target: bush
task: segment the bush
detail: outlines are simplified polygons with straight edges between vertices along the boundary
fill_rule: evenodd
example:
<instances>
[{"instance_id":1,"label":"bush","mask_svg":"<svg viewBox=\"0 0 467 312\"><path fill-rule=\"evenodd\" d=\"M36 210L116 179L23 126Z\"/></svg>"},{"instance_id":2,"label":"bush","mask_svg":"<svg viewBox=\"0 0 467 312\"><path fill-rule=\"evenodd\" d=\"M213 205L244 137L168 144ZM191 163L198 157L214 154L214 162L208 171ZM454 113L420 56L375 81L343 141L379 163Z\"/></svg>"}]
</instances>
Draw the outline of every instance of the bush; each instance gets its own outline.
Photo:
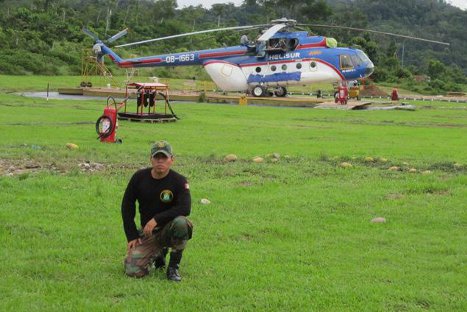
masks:
<instances>
[{"instance_id":1,"label":"bush","mask_svg":"<svg viewBox=\"0 0 467 312\"><path fill-rule=\"evenodd\" d=\"M386 70L386 69L379 67L375 67L375 69L371 77L372 78L374 82L381 82L386 81L389 77L389 71Z\"/></svg>"},{"instance_id":2,"label":"bush","mask_svg":"<svg viewBox=\"0 0 467 312\"><path fill-rule=\"evenodd\" d=\"M400 79L413 79L413 75L412 74L408 69L404 68L399 68L396 72L396 76Z\"/></svg>"},{"instance_id":3,"label":"bush","mask_svg":"<svg viewBox=\"0 0 467 312\"><path fill-rule=\"evenodd\" d=\"M443 81L439 79L435 79L435 80L430 81L429 86L433 89L437 91L443 91L447 90L446 86L448 85Z\"/></svg>"}]
</instances>

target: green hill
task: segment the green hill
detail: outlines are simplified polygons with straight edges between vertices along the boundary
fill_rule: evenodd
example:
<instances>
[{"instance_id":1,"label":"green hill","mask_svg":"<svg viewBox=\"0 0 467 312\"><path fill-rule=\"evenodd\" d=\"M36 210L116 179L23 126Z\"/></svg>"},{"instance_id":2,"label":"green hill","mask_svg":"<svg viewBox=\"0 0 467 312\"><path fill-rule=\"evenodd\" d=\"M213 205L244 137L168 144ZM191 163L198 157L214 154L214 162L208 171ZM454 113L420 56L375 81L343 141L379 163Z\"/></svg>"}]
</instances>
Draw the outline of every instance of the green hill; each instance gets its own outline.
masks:
<instances>
[{"instance_id":1,"label":"green hill","mask_svg":"<svg viewBox=\"0 0 467 312\"><path fill-rule=\"evenodd\" d=\"M150 1L146 0L82 0L78 1L64 0L46 0L22 1L2 0L0 4L0 74L24 74L59 75L82 74L82 55L87 55L93 43L81 30L85 25L104 39L126 27L130 29L129 35L121 39L121 43L212 28L240 25L265 23L272 19L286 16L304 23L321 23L365 28L427 38L451 43L449 47L434 44L360 32L321 28L308 29L312 32L335 37L341 45L358 45L365 50L376 65L374 81L383 81L413 84L415 75L426 75L431 77L431 82L423 87L425 91L462 90L461 84L466 84L467 56L464 52L467 48L467 35L464 30L467 20L467 13L440 0L406 0L396 1L376 0L335 0L331 1L313 0L300 1L282 0L245 1L239 8L231 4L215 4L208 10L200 6L179 9L175 0ZM184 51L238 44L239 32L221 32L176 39L119 51L123 56L138 55L174 51ZM174 72L169 69L150 69L147 75L207 78L201 68L188 68ZM123 74L121 70L111 66L112 71Z\"/></svg>"}]
</instances>

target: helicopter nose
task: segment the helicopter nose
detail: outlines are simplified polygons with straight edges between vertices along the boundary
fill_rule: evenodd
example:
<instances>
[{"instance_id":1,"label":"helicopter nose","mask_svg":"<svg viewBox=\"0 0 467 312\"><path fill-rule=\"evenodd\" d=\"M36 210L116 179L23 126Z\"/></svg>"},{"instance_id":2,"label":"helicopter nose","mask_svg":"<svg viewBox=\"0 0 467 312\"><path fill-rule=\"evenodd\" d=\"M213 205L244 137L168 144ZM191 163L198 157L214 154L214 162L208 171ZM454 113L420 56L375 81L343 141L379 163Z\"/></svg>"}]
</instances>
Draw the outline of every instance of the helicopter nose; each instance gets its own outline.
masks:
<instances>
[{"instance_id":1,"label":"helicopter nose","mask_svg":"<svg viewBox=\"0 0 467 312\"><path fill-rule=\"evenodd\" d=\"M365 70L365 77L369 77L374 71L374 65L371 61L367 66Z\"/></svg>"}]
</instances>

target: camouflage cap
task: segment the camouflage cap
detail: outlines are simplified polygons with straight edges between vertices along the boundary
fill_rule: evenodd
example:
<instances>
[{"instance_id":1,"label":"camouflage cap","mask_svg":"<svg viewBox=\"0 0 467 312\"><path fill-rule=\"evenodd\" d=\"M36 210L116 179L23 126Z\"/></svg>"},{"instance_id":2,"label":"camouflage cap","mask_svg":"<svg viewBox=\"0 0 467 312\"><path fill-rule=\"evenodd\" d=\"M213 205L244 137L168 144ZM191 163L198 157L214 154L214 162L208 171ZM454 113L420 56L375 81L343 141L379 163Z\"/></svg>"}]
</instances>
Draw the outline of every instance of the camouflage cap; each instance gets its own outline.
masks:
<instances>
[{"instance_id":1,"label":"camouflage cap","mask_svg":"<svg viewBox=\"0 0 467 312\"><path fill-rule=\"evenodd\" d=\"M152 145L151 150L151 157L154 157L156 154L161 153L162 153L168 157L172 157L173 155L172 148L170 144L166 141L162 140L157 142L156 142Z\"/></svg>"}]
</instances>

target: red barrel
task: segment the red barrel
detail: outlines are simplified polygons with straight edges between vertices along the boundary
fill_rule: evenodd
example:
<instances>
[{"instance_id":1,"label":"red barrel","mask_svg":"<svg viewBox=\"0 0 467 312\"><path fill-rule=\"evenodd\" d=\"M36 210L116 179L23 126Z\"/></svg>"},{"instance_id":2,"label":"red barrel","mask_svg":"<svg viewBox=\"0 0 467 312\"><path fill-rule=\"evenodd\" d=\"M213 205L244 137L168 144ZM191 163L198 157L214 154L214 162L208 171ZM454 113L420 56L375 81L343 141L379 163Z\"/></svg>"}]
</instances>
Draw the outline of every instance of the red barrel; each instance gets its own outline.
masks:
<instances>
[{"instance_id":1,"label":"red barrel","mask_svg":"<svg viewBox=\"0 0 467 312\"><path fill-rule=\"evenodd\" d=\"M117 109L111 106L106 106L103 115L97 120L96 125L96 130L99 136L100 142L116 143L116 136L117 122L118 124L117 117Z\"/></svg>"}]
</instances>

